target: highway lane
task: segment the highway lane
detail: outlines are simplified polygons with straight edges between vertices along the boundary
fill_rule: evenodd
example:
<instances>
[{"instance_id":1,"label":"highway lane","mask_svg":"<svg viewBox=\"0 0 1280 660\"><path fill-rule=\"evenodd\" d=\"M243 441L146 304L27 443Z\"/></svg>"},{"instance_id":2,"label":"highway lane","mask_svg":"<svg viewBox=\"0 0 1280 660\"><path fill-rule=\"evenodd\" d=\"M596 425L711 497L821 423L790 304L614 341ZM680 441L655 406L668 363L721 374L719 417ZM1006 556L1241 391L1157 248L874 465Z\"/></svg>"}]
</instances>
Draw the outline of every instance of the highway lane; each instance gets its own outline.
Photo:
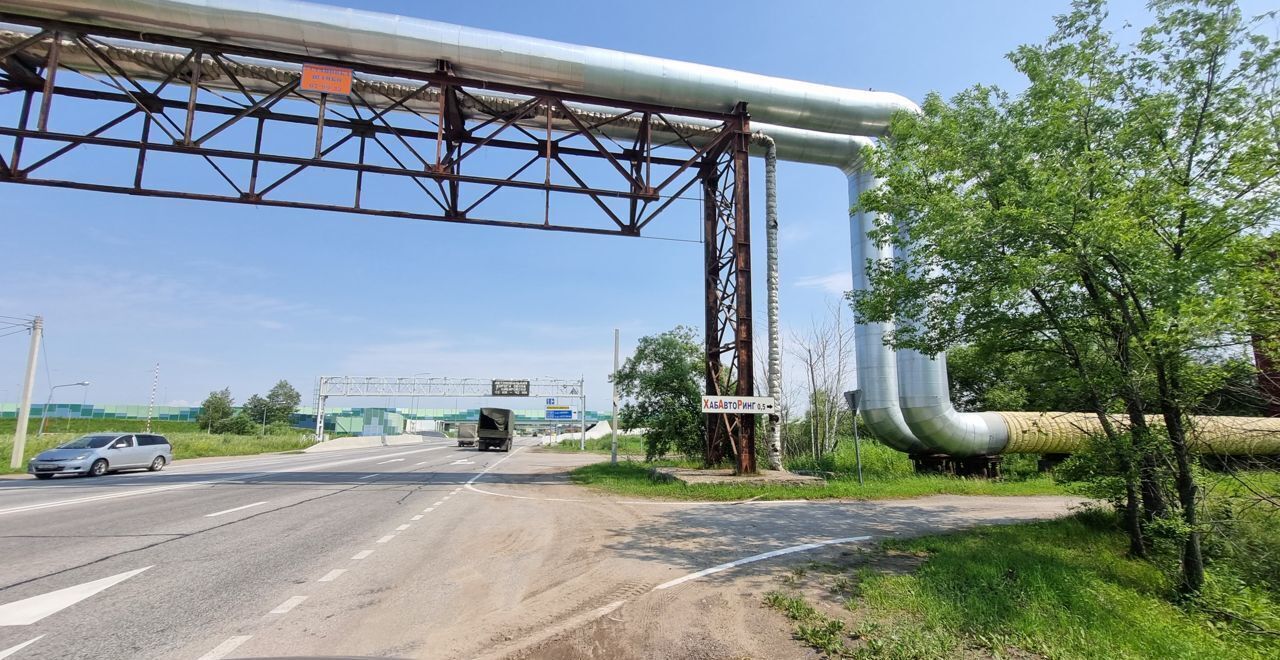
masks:
<instances>
[{"instance_id":1,"label":"highway lane","mask_svg":"<svg viewBox=\"0 0 1280 660\"><path fill-rule=\"evenodd\" d=\"M286 591L290 585L318 579L310 568L352 557L357 540L375 533L385 537L391 520L463 482L476 464L454 466L453 446L438 443L433 446L388 448L237 462L152 476L159 487L182 486L172 490L153 492L150 479L127 475L106 476L82 490L36 488L20 497L9 491L0 496L0 534L0 552L11 559L0 573L0 652L42 634L46 637L22 651L23 657L174 657L176 649L208 627L234 622L248 614L243 604ZM5 625L3 605L140 569L146 570L81 602L28 625ZM148 485L127 487L109 482L114 479Z\"/></svg>"}]
</instances>

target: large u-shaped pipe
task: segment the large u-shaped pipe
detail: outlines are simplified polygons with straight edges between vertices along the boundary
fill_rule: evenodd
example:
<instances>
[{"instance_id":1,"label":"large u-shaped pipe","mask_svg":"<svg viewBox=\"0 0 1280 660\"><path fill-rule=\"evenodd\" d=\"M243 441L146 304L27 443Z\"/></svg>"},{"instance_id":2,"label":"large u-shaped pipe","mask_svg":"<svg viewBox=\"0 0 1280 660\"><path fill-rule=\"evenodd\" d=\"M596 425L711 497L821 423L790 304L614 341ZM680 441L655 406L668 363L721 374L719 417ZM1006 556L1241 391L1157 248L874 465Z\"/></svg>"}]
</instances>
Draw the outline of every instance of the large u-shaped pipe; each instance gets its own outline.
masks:
<instances>
[{"instance_id":1,"label":"large u-shaped pipe","mask_svg":"<svg viewBox=\"0 0 1280 660\"><path fill-rule=\"evenodd\" d=\"M909 453L920 453L932 449L909 427L899 403L899 378L894 351L884 343L884 337L892 329L892 324L863 322L855 325L855 345L857 384L862 391L861 412L865 424L874 436L894 448ZM869 170L864 160L866 150L873 148L871 140L857 137L864 149L847 169L850 212L850 235L853 289L857 291L868 290L870 286L868 266L890 256L890 246L873 240L872 233L877 223L877 215L862 209L858 204L860 196L880 183Z\"/></svg>"}]
</instances>

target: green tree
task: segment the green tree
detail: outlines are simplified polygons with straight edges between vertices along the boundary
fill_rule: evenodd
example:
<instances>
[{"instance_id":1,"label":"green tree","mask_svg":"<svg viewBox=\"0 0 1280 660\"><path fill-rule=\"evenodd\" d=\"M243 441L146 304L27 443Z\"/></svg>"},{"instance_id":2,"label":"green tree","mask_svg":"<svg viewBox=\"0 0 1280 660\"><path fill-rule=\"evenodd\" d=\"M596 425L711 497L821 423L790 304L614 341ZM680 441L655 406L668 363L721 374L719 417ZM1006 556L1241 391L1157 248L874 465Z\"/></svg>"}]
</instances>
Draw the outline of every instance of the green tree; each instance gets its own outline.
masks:
<instances>
[{"instance_id":1,"label":"green tree","mask_svg":"<svg viewBox=\"0 0 1280 660\"><path fill-rule=\"evenodd\" d=\"M256 394L252 394L244 403L241 407L240 413L252 421L260 428L271 421L270 412L271 409L268 400Z\"/></svg>"},{"instance_id":2,"label":"green tree","mask_svg":"<svg viewBox=\"0 0 1280 660\"><path fill-rule=\"evenodd\" d=\"M220 420L213 425L213 432L219 434L246 435L254 434L255 430L259 428L260 421L256 422L251 418L242 410L234 415Z\"/></svg>"},{"instance_id":3,"label":"green tree","mask_svg":"<svg viewBox=\"0 0 1280 660\"><path fill-rule=\"evenodd\" d=\"M1126 491L1125 519L1134 553L1143 552L1136 516L1139 483L1145 514L1157 517L1165 507L1158 481L1162 464L1172 465L1181 537L1182 590L1198 594L1204 581L1194 460L1188 449L1194 429L1187 413L1224 379L1197 359L1204 347L1244 341L1257 312L1248 306L1264 292L1248 289L1246 279L1280 203L1280 129L1276 80L1280 50L1245 19L1231 0L1155 0L1153 23L1131 47L1121 48L1105 28L1106 11L1099 0L1078 0L1045 45L1022 47L1009 56L1029 84L1016 98L990 87L974 87L947 102L930 95L922 115L895 118L892 139L873 160L886 185L858 202L885 215L878 235L908 251L899 259L872 265L873 290L854 296L855 311L865 320L924 319L922 323L900 323L890 342L932 353L966 341L1029 353L1046 352L1069 364L1089 409L1097 413ZM1118 407L1128 424L1118 427L1108 413ZM1146 413L1159 413L1162 429L1149 428Z\"/></svg>"},{"instance_id":4,"label":"green tree","mask_svg":"<svg viewBox=\"0 0 1280 660\"><path fill-rule=\"evenodd\" d=\"M703 350L695 330L679 325L673 330L641 338L633 355L627 359L616 375L618 393L626 401L619 412L621 429L645 428L646 460L662 457L674 450L690 458L702 455L703 417L701 413L701 381L703 374Z\"/></svg>"},{"instance_id":5,"label":"green tree","mask_svg":"<svg viewBox=\"0 0 1280 660\"><path fill-rule=\"evenodd\" d=\"M288 423L292 421L292 416L296 411L301 401L301 396L298 391L285 380L280 380L269 392L266 398L268 409L268 423Z\"/></svg>"},{"instance_id":6,"label":"green tree","mask_svg":"<svg viewBox=\"0 0 1280 660\"><path fill-rule=\"evenodd\" d=\"M216 427L217 423L224 419L229 418L234 414L234 400L228 387L218 391L211 392L201 405L201 411L197 419L201 427L212 432Z\"/></svg>"}]
</instances>

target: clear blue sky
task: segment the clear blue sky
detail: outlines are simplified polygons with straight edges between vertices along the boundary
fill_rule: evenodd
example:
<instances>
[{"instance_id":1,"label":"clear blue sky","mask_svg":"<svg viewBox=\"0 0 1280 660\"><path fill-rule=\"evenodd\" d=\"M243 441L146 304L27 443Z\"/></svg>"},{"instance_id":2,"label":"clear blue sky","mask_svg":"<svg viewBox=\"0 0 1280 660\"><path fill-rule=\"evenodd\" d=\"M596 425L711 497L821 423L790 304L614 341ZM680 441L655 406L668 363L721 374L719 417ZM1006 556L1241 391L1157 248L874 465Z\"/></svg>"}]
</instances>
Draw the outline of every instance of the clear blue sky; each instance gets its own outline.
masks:
<instances>
[{"instance_id":1,"label":"clear blue sky","mask_svg":"<svg viewBox=\"0 0 1280 660\"><path fill-rule=\"evenodd\" d=\"M153 363L161 363L159 403L196 404L211 390L229 386L239 401L285 377L302 391L307 405L317 375L436 375L480 377L586 376L591 407L607 408L613 327L622 328L625 355L639 336L702 322L701 247L695 243L595 237L87 193L11 185L1 187L4 256L0 260L0 315L45 315L48 362L39 371L36 401L44 401L49 384L90 380L89 400L101 403L146 403ZM691 61L834 85L894 91L919 101L930 90L949 95L978 81L1016 88L1021 84L1003 55L1019 44L1043 40L1067 1L746 1L733 4L660 0L641 3L556 2L435 3L384 0L362 3L363 8ZM830 168L785 164L780 169L783 328L801 329L849 284L847 201L843 176ZM763 167L752 163L757 333L764 333ZM25 336L0 338L0 401L17 401L26 350ZM686 235L697 220L696 207L658 222L658 235ZM1113 3L1116 18L1144 24L1142 4L1130 1ZM496 311L486 304L497 291L512 303ZM79 390L61 390L57 400L80 402ZM16 113L12 95L0 98L0 112ZM105 167L83 159L77 167Z\"/></svg>"}]
</instances>

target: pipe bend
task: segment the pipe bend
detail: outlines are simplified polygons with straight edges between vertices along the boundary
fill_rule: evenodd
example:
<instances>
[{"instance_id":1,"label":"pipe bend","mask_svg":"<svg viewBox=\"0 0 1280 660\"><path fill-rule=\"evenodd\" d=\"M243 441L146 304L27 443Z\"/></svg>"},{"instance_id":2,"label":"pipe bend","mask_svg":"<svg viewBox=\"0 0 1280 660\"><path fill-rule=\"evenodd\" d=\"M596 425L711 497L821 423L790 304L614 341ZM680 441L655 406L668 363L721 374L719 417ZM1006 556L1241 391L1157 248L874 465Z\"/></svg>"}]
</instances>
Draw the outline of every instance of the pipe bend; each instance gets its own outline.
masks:
<instances>
[{"instance_id":1,"label":"pipe bend","mask_svg":"<svg viewBox=\"0 0 1280 660\"><path fill-rule=\"evenodd\" d=\"M1000 416L989 413L962 413L955 410L950 400L946 369L945 353L932 358L913 350L902 349L897 354L900 389L900 405L905 423L914 435L934 451L957 457L1000 454L1008 443L1008 430Z\"/></svg>"}]
</instances>

